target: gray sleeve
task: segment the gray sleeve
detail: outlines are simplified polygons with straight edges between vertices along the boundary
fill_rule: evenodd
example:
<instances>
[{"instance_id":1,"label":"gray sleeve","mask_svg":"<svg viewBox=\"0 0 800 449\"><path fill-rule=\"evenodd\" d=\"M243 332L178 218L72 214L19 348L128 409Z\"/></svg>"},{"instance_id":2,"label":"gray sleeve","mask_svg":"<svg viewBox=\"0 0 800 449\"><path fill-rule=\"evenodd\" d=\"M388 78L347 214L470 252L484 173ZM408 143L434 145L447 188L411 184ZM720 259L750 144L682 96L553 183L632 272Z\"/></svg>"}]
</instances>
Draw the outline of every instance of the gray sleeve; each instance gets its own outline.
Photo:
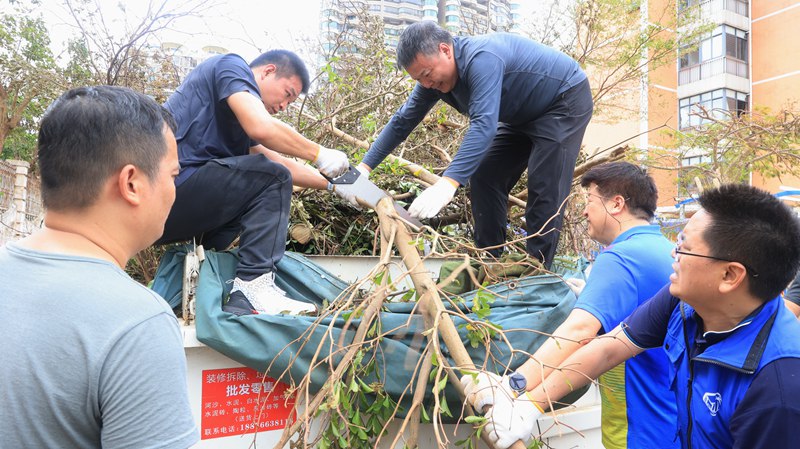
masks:
<instances>
[{"instance_id":1,"label":"gray sleeve","mask_svg":"<svg viewBox=\"0 0 800 449\"><path fill-rule=\"evenodd\" d=\"M181 336L174 314L161 313L139 324L121 336L107 356L101 370L98 387L100 418L102 422L101 442L103 448L160 448L181 449L189 447L200 439L190 408L188 397L186 362Z\"/></svg>"},{"instance_id":2,"label":"gray sleeve","mask_svg":"<svg viewBox=\"0 0 800 449\"><path fill-rule=\"evenodd\" d=\"M417 84L409 97L403 105L393 116L370 147L362 162L374 170L400 143L406 139L411 132L421 121L439 99L438 95L431 89L427 89Z\"/></svg>"},{"instance_id":3,"label":"gray sleeve","mask_svg":"<svg viewBox=\"0 0 800 449\"><path fill-rule=\"evenodd\" d=\"M797 305L800 305L800 270L784 293L784 299Z\"/></svg>"}]
</instances>

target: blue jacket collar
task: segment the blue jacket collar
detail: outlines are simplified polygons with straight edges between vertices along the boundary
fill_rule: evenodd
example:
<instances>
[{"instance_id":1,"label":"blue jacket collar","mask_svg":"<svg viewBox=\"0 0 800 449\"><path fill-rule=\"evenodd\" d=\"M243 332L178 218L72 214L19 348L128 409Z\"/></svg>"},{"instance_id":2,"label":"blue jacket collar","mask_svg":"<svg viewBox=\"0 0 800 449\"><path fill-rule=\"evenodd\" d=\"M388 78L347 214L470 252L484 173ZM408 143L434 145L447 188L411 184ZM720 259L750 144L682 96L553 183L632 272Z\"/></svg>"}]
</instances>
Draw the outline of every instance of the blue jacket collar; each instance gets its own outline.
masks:
<instances>
[{"instance_id":1,"label":"blue jacket collar","mask_svg":"<svg viewBox=\"0 0 800 449\"><path fill-rule=\"evenodd\" d=\"M755 373L759 366L771 331L779 309L782 305L780 297L767 302L758 310L729 331L714 333L715 340L721 340L711 345L702 353L696 356L694 360L722 365L728 368L748 374ZM687 336L694 338L698 323L697 316L691 307L681 301L680 306ZM752 326L757 328L758 332L748 331ZM742 351L742 348L750 348L746 351Z\"/></svg>"}]
</instances>

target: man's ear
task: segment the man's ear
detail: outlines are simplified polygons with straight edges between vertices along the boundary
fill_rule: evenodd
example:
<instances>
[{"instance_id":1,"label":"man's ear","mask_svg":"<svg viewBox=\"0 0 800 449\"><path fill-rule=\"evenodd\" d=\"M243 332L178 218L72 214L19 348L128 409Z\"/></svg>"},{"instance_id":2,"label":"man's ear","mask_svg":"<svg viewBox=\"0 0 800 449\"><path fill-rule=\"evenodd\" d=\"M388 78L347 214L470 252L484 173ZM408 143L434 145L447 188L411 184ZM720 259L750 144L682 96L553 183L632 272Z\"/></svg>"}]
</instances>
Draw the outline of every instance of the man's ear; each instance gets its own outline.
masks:
<instances>
[{"instance_id":1,"label":"man's ear","mask_svg":"<svg viewBox=\"0 0 800 449\"><path fill-rule=\"evenodd\" d=\"M443 53L450 58L452 57L452 49L448 44L444 43L440 43L439 46L439 50Z\"/></svg>"},{"instance_id":2,"label":"man's ear","mask_svg":"<svg viewBox=\"0 0 800 449\"><path fill-rule=\"evenodd\" d=\"M121 198L133 206L137 206L141 204L142 183L144 180L144 174L138 168L131 164L127 164L120 171L117 178L117 188Z\"/></svg>"},{"instance_id":3,"label":"man's ear","mask_svg":"<svg viewBox=\"0 0 800 449\"><path fill-rule=\"evenodd\" d=\"M263 66L261 70L262 78L266 78L269 74L274 73L276 72L277 68L274 64L265 64L267 65Z\"/></svg>"},{"instance_id":4,"label":"man's ear","mask_svg":"<svg viewBox=\"0 0 800 449\"><path fill-rule=\"evenodd\" d=\"M611 205L610 206L609 212L614 213L618 213L622 212L625 206L626 202L625 198L620 195L614 195L610 200Z\"/></svg>"},{"instance_id":5,"label":"man's ear","mask_svg":"<svg viewBox=\"0 0 800 449\"><path fill-rule=\"evenodd\" d=\"M748 276L746 269L741 263L735 262L728 262L725 267L725 271L720 281L719 289L720 293L730 293L743 285Z\"/></svg>"}]
</instances>

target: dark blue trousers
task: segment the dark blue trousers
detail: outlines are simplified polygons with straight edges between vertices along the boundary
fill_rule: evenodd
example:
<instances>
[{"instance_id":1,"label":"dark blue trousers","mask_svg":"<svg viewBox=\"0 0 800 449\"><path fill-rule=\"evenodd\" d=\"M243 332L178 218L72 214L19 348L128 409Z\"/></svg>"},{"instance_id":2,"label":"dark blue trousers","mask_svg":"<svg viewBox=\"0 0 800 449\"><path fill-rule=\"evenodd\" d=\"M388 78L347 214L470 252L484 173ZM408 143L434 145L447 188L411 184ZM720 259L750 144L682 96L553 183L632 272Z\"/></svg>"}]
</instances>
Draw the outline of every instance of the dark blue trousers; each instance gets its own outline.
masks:
<instances>
[{"instance_id":1,"label":"dark blue trousers","mask_svg":"<svg viewBox=\"0 0 800 449\"><path fill-rule=\"evenodd\" d=\"M550 266L557 248L559 233L563 220L562 203L568 196L571 188L574 170L584 134L593 112L592 94L587 80L560 95L544 115L531 122L520 125L499 124L498 131L486 154L470 180L472 210L475 222L475 245L481 248L501 245L505 242L508 210L508 195L525 170L528 170L528 196L525 214L526 228L529 235L540 234L526 241L526 249L529 254ZM500 256L501 248L489 251L496 256Z\"/></svg>"},{"instance_id":2,"label":"dark blue trousers","mask_svg":"<svg viewBox=\"0 0 800 449\"><path fill-rule=\"evenodd\" d=\"M159 244L194 239L208 249L224 250L240 235L239 252L240 259L236 275L243 280L251 280L274 269L275 265L283 256L285 250L292 188L292 179L289 170L259 154L253 154L209 161L176 188L176 200L170 212Z\"/></svg>"}]
</instances>

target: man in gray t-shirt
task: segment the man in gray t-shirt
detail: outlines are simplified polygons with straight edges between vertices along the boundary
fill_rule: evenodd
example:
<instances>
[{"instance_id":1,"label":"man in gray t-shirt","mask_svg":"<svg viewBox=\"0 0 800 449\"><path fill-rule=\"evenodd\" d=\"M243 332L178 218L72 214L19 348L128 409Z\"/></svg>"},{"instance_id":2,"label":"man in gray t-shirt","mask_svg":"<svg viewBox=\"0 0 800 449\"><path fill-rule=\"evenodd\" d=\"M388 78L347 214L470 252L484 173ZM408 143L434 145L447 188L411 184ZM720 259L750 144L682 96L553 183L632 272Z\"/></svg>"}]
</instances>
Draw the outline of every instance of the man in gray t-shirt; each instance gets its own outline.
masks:
<instances>
[{"instance_id":1,"label":"man in gray t-shirt","mask_svg":"<svg viewBox=\"0 0 800 449\"><path fill-rule=\"evenodd\" d=\"M154 100L126 88L99 86L69 90L59 98L42 119L38 143L43 202L46 210L43 230L0 249L0 399L0 446L48 448L186 448L197 442L199 437L189 405L186 380L186 363L176 318L164 300L129 277L122 269L130 258L159 237L175 196L174 179L179 170L172 118Z\"/></svg>"}]
</instances>

